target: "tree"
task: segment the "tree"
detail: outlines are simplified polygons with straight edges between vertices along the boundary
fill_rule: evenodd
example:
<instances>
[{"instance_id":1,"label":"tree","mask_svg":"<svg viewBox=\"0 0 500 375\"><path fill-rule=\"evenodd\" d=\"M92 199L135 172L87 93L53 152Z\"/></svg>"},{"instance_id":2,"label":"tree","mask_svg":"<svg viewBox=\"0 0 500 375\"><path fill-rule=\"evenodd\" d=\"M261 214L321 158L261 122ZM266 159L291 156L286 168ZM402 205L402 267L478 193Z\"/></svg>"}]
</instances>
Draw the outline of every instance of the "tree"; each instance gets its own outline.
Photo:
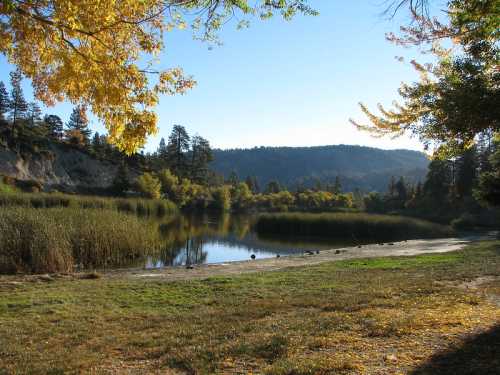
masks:
<instances>
[{"instance_id":1,"label":"tree","mask_svg":"<svg viewBox=\"0 0 500 375\"><path fill-rule=\"evenodd\" d=\"M452 184L452 176L450 166L448 160L433 159L429 165L426 179L424 183L423 190L424 195L435 202L439 202L441 205L447 202Z\"/></svg>"},{"instance_id":2,"label":"tree","mask_svg":"<svg viewBox=\"0 0 500 375\"><path fill-rule=\"evenodd\" d=\"M226 186L222 186L213 190L212 194L214 201L214 208L222 211L226 211L230 209L231 203L231 196L229 188Z\"/></svg>"},{"instance_id":3,"label":"tree","mask_svg":"<svg viewBox=\"0 0 500 375\"><path fill-rule=\"evenodd\" d=\"M477 181L477 168L476 151L475 146L465 151L457 160L457 169L455 181L455 190L458 198L468 197L472 196L473 189Z\"/></svg>"},{"instance_id":4,"label":"tree","mask_svg":"<svg viewBox=\"0 0 500 375\"><path fill-rule=\"evenodd\" d=\"M245 180L245 182L249 188L253 193L255 193L255 189L254 180L251 176L247 176Z\"/></svg>"},{"instance_id":5,"label":"tree","mask_svg":"<svg viewBox=\"0 0 500 375\"><path fill-rule=\"evenodd\" d=\"M8 112L10 107L10 102L8 94L5 86L3 82L1 80L0 82L0 120L3 120Z\"/></svg>"},{"instance_id":6,"label":"tree","mask_svg":"<svg viewBox=\"0 0 500 375\"><path fill-rule=\"evenodd\" d=\"M201 184L206 184L208 177L208 165L213 159L213 155L212 150L210 146L209 141L198 135L195 135L191 141L191 158L190 163L191 175L191 179L195 182Z\"/></svg>"},{"instance_id":7,"label":"tree","mask_svg":"<svg viewBox=\"0 0 500 375\"><path fill-rule=\"evenodd\" d=\"M10 73L10 78L11 88L10 99L9 103L10 115L12 123L12 131L13 131L19 120L25 118L28 107L28 105L26 101L21 87L22 77L21 73L17 70Z\"/></svg>"},{"instance_id":8,"label":"tree","mask_svg":"<svg viewBox=\"0 0 500 375\"><path fill-rule=\"evenodd\" d=\"M336 194L340 194L342 191L342 187L341 183L340 178L339 176L336 176L334 185L333 190L334 193Z\"/></svg>"},{"instance_id":9,"label":"tree","mask_svg":"<svg viewBox=\"0 0 500 375\"><path fill-rule=\"evenodd\" d=\"M158 178L157 178L150 173L146 172L137 178L137 185L138 191L148 198L155 199L159 199L161 196L161 184Z\"/></svg>"},{"instance_id":10,"label":"tree","mask_svg":"<svg viewBox=\"0 0 500 375\"><path fill-rule=\"evenodd\" d=\"M28 77L32 80L37 98L48 104L66 99L86 104L108 129L110 140L122 150L131 153L143 146L147 136L157 131L157 116L153 111L160 94L172 94L183 93L195 85L194 80L185 76L180 68L158 71L150 67L164 46L164 33L173 29L190 27L201 40L216 41L216 31L235 15L246 24L246 17L254 15L266 20L276 13L288 20L298 13L307 14L317 14L307 4L307 0L258 1L253 7L248 0L189 0L185 1L169 0L123 0L118 3L111 1L85 0L74 2L69 7L66 0L26 1L5 0L0 3L1 30L0 37L0 51Z\"/></svg>"},{"instance_id":11,"label":"tree","mask_svg":"<svg viewBox=\"0 0 500 375\"><path fill-rule=\"evenodd\" d=\"M406 183L404 179L405 178L401 176L397 183L395 185L395 190L397 194L397 199L402 202L404 203L407 199L408 195L408 192Z\"/></svg>"},{"instance_id":12,"label":"tree","mask_svg":"<svg viewBox=\"0 0 500 375\"><path fill-rule=\"evenodd\" d=\"M158 156L163 162L167 163L168 161L168 149L164 138L162 137L160 141L159 146L157 152Z\"/></svg>"},{"instance_id":13,"label":"tree","mask_svg":"<svg viewBox=\"0 0 500 375\"><path fill-rule=\"evenodd\" d=\"M28 104L27 109L27 114L26 116L30 126L35 127L41 120L42 113L40 108L36 102L32 102Z\"/></svg>"},{"instance_id":14,"label":"tree","mask_svg":"<svg viewBox=\"0 0 500 375\"><path fill-rule=\"evenodd\" d=\"M182 176L186 175L187 169L187 157L186 155L189 150L190 142L190 138L186 130L183 126L179 125L174 125L173 129L169 137L167 148L168 161L173 173L178 176Z\"/></svg>"},{"instance_id":15,"label":"tree","mask_svg":"<svg viewBox=\"0 0 500 375\"><path fill-rule=\"evenodd\" d=\"M476 192L476 196L483 202L490 206L494 206L496 207L500 206L500 138L495 142L496 150L491 154L490 161L492 169L483 173L479 176L479 180L478 187Z\"/></svg>"},{"instance_id":16,"label":"tree","mask_svg":"<svg viewBox=\"0 0 500 375\"><path fill-rule=\"evenodd\" d=\"M394 197L396 193L396 180L394 176L391 176L390 182L388 187L389 195L390 197Z\"/></svg>"},{"instance_id":17,"label":"tree","mask_svg":"<svg viewBox=\"0 0 500 375\"><path fill-rule=\"evenodd\" d=\"M431 50L437 58L437 63L423 65L413 61L413 65L420 74L420 81L413 84L403 84L399 90L402 101L389 110L379 105L381 115L372 114L363 103L361 108L370 120L370 125L362 124L351 120L359 129L369 131L376 135L386 135L397 136L409 132L419 137L427 147L436 146L440 157L456 156L472 146L479 135L485 132L500 132L500 100L499 43L498 20L500 16L499 0L450 0L448 4L448 23L444 24L434 19L429 19L420 14L416 14L417 25L403 28L403 37L390 36L391 40L401 44L431 44ZM450 38L459 46L454 50L448 50L436 44L438 39Z\"/></svg>"},{"instance_id":18,"label":"tree","mask_svg":"<svg viewBox=\"0 0 500 375\"><path fill-rule=\"evenodd\" d=\"M276 181L270 181L267 186L266 191L266 192L271 194L276 193L280 193L278 192L282 191L281 185Z\"/></svg>"},{"instance_id":19,"label":"tree","mask_svg":"<svg viewBox=\"0 0 500 375\"><path fill-rule=\"evenodd\" d=\"M119 195L123 195L126 191L130 189L130 185L129 174L128 169L126 164L122 162L119 167L115 176L112 182L111 191L115 194Z\"/></svg>"},{"instance_id":20,"label":"tree","mask_svg":"<svg viewBox=\"0 0 500 375\"><path fill-rule=\"evenodd\" d=\"M239 183L239 178L235 170L231 171L231 172L227 181L233 188L237 186Z\"/></svg>"},{"instance_id":21,"label":"tree","mask_svg":"<svg viewBox=\"0 0 500 375\"><path fill-rule=\"evenodd\" d=\"M161 192L169 199L173 201L177 201L176 193L177 191L177 187L179 184L179 178L171 173L170 169L164 169L158 173L158 178L161 184Z\"/></svg>"},{"instance_id":22,"label":"tree","mask_svg":"<svg viewBox=\"0 0 500 375\"><path fill-rule=\"evenodd\" d=\"M74 107L69 121L66 125L67 129L67 138L71 141L75 142L80 145L88 145L90 140L91 131L88 127L88 119L86 113L86 109L83 105L79 105Z\"/></svg>"},{"instance_id":23,"label":"tree","mask_svg":"<svg viewBox=\"0 0 500 375\"><path fill-rule=\"evenodd\" d=\"M55 115L46 115L44 118L44 122L46 127L47 127L48 132L48 136L52 138L57 140L61 140L63 136L64 132L63 122L61 118L59 116Z\"/></svg>"}]
</instances>

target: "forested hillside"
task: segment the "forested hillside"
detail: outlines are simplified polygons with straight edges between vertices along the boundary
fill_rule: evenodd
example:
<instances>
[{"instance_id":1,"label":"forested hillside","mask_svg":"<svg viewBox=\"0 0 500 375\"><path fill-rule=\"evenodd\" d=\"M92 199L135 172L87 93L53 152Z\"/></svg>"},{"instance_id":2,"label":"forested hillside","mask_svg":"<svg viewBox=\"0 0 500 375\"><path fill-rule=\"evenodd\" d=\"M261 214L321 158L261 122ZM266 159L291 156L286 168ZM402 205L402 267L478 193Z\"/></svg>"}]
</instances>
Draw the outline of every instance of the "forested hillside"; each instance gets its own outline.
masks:
<instances>
[{"instance_id":1,"label":"forested hillside","mask_svg":"<svg viewBox=\"0 0 500 375\"><path fill-rule=\"evenodd\" d=\"M212 169L228 178L235 173L238 178L242 180L249 176L256 177L260 186L265 187L270 181L276 181L292 189L298 186L313 187L319 183L323 185L334 184L338 175L344 191L352 191L357 188L366 191L385 191L391 176L404 176L407 181L416 182L424 180L429 159L423 153L407 150L384 150L366 147L346 145L336 145L334 146L304 147L263 147L248 149L214 150L214 160L211 164Z\"/></svg>"}]
</instances>

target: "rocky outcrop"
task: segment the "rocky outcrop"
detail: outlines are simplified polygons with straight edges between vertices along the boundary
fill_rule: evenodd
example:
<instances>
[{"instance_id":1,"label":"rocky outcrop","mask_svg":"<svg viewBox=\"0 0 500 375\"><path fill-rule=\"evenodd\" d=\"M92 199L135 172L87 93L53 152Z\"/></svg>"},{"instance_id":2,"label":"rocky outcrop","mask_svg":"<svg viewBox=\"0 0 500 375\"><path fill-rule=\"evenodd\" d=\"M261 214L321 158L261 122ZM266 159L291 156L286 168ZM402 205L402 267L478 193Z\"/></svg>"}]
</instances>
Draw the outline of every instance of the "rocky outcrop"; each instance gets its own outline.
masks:
<instances>
[{"instance_id":1,"label":"rocky outcrop","mask_svg":"<svg viewBox=\"0 0 500 375\"><path fill-rule=\"evenodd\" d=\"M0 175L8 176L19 181L28 181L35 182L43 187L47 191L53 190L70 191L91 190L106 189L111 185L119 166L110 162L98 160L87 153L63 144L52 143L45 150L37 152L21 152L10 148L5 145L0 145Z\"/></svg>"}]
</instances>

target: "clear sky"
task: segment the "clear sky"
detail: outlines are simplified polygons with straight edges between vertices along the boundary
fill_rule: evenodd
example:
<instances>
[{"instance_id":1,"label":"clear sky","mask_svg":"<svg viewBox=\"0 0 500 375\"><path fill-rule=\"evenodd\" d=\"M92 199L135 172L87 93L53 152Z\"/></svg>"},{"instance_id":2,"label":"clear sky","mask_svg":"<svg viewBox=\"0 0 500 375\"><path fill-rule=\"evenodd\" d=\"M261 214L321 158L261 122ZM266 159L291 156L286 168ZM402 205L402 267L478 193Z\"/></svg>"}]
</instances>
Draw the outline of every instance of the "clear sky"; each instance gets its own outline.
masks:
<instances>
[{"instance_id":1,"label":"clear sky","mask_svg":"<svg viewBox=\"0 0 500 375\"><path fill-rule=\"evenodd\" d=\"M358 107L359 100L374 109L377 103L390 104L397 96L397 89L402 81L413 81L418 77L410 65L397 62L394 56L405 56L408 60L418 56L418 51L408 50L392 45L385 40L385 32L397 31L402 19L390 21L380 16L384 8L382 0L345 1L315 0L310 2L321 14L315 17L298 17L288 22L278 18L268 21L253 20L250 29L238 30L229 24L220 34L224 45L209 49L207 45L193 40L190 31L178 31L166 34L166 50L160 57L160 68L180 66L198 81L198 85L184 96L163 97L157 109L160 120L160 133L149 140L146 150L155 150L161 137L167 137L174 123L184 125L190 134L198 133L209 140L215 148L238 148L258 146L304 146L338 144L357 144L389 149L402 148L422 150L422 146L417 140L405 137L396 139L375 139L367 134L359 132L348 122L349 117L365 120ZM46 111L60 115L66 122L72 107L64 103ZM4 57L0 56L0 79L7 83L10 68ZM102 132L102 126L94 119L91 128ZM30 83L26 81L24 86L27 97L31 97Z\"/></svg>"}]
</instances>

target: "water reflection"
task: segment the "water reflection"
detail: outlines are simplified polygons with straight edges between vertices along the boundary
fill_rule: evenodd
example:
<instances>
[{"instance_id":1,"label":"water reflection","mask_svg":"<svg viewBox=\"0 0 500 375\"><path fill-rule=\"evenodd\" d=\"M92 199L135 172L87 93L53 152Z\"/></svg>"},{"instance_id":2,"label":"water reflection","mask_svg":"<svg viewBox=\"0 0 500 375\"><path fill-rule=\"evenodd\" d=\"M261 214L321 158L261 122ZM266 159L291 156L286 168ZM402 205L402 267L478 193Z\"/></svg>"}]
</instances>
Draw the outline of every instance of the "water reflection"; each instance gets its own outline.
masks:
<instances>
[{"instance_id":1,"label":"water reflection","mask_svg":"<svg viewBox=\"0 0 500 375\"><path fill-rule=\"evenodd\" d=\"M192 216L184 215L171 218L165 222L159 223L163 246L161 250L153 255L148 256L143 265L147 268L159 268L167 266L173 266L228 262L232 261L249 260L254 255L256 259L260 259L302 253L308 250L318 250L336 247L347 244L312 241L314 240L298 241L287 238L262 239L252 229L252 224L256 217L251 216L231 216L226 214L219 216Z\"/></svg>"}]
</instances>

